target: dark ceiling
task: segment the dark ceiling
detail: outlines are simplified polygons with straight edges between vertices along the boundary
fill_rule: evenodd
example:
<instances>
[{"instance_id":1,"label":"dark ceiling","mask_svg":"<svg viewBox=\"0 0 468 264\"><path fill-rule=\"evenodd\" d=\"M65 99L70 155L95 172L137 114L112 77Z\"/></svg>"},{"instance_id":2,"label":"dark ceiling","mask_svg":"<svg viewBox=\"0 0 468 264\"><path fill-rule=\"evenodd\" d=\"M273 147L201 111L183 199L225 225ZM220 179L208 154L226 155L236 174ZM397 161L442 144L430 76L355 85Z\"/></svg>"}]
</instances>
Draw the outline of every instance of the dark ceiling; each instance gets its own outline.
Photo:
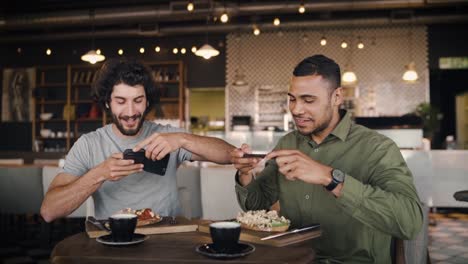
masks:
<instances>
[{"instance_id":1,"label":"dark ceiling","mask_svg":"<svg viewBox=\"0 0 468 264\"><path fill-rule=\"evenodd\" d=\"M75 0L56 0L18 1L2 1L0 12L0 42L15 42L88 38L92 35L98 38L147 36L149 37L194 34L202 34L206 32L224 33L251 30L254 23L266 31L271 30L362 26L372 26L413 24L468 23L468 0L356 0L352 1L338 0L315 0L303 1L306 8L304 15L297 12L301 0L265 1L226 1L194 0L195 10L189 13L186 8L188 1L108 0L81 1ZM218 18L225 10L231 18L227 24L221 23ZM282 24L278 27L273 26L272 22L275 17L279 17Z\"/></svg>"}]
</instances>

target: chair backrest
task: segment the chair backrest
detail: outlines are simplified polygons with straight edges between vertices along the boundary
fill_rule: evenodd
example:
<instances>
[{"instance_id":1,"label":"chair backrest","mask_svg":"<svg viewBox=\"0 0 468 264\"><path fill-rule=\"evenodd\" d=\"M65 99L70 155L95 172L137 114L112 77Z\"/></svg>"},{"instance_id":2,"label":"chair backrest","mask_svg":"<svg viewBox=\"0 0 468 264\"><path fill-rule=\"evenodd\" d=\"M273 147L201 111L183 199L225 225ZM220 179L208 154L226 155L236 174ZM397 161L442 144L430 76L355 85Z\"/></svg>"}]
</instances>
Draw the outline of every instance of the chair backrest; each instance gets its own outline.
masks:
<instances>
[{"instance_id":1,"label":"chair backrest","mask_svg":"<svg viewBox=\"0 0 468 264\"><path fill-rule=\"evenodd\" d=\"M36 214L40 212L41 203L43 199L43 190L41 178L41 168L35 167L12 167L4 168L0 167L0 211L5 213L18 214L30 214L28 213Z\"/></svg>"},{"instance_id":2,"label":"chair backrest","mask_svg":"<svg viewBox=\"0 0 468 264\"><path fill-rule=\"evenodd\" d=\"M20 158L16 158L14 159L0 159L0 165L23 165L24 163L24 159Z\"/></svg>"}]
</instances>

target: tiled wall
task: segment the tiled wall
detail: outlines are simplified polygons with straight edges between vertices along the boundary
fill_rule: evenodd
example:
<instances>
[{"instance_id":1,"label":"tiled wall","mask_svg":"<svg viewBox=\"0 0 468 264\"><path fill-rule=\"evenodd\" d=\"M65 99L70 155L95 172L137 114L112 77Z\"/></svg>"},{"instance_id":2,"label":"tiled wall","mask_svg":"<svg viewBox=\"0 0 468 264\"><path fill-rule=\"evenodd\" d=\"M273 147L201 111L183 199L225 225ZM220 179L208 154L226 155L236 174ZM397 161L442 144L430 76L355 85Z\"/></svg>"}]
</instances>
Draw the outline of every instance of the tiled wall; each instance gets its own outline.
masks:
<instances>
[{"instance_id":1,"label":"tiled wall","mask_svg":"<svg viewBox=\"0 0 468 264\"><path fill-rule=\"evenodd\" d=\"M356 100L355 113L360 116L398 116L412 111L418 103L429 100L428 56L427 47L426 27L421 26L411 27L390 27L350 29L337 29L321 31L308 30L284 32L268 32L255 36L250 33L231 34L227 35L226 96L226 114L227 128L233 115L251 115L254 119L256 106L255 99L255 90L263 86L288 87L288 83L295 65L306 57L315 54L323 54L330 57L339 63L343 70L348 64L356 74L358 79L357 88L359 96ZM410 61L411 57L415 61L419 79L416 83L405 83L402 79L405 65ZM242 91L234 88L231 84L234 78L235 71L240 65L244 71L249 87ZM365 45L364 50L356 47L359 36ZM326 46L321 46L319 42L322 36L326 37L328 42ZM344 39L349 43L348 49L343 49L339 46Z\"/></svg>"}]
</instances>

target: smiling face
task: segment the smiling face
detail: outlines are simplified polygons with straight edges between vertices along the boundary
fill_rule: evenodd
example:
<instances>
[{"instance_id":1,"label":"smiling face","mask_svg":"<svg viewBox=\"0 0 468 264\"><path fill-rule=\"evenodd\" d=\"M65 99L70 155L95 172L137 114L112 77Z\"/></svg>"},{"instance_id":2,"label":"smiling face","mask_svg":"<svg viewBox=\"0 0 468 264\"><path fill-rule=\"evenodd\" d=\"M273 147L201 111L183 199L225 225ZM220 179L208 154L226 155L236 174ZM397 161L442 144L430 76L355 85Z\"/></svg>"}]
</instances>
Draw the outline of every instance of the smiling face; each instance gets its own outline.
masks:
<instances>
[{"instance_id":1,"label":"smiling face","mask_svg":"<svg viewBox=\"0 0 468 264\"><path fill-rule=\"evenodd\" d=\"M339 121L338 107L341 102L341 88L337 88L332 91L330 87L330 83L320 75L309 75L307 76L293 76L288 94L289 98L289 108L292 115L298 131L302 134L312 136L330 133Z\"/></svg>"},{"instance_id":2,"label":"smiling face","mask_svg":"<svg viewBox=\"0 0 468 264\"><path fill-rule=\"evenodd\" d=\"M120 133L124 136L135 136L139 132L144 120L146 107L147 107L147 100L144 88L142 85L131 86L121 83L114 86L112 91L109 105L114 125L115 125Z\"/></svg>"}]
</instances>

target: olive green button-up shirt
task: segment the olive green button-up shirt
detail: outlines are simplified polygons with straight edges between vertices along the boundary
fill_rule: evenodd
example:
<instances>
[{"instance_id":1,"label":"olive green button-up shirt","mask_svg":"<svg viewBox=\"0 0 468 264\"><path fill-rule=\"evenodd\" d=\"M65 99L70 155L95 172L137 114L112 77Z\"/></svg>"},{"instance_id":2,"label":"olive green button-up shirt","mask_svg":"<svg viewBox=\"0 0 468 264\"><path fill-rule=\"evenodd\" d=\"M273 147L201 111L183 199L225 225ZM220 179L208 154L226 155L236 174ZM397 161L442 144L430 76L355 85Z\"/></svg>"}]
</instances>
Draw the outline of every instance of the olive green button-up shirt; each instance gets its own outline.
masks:
<instances>
[{"instance_id":1,"label":"olive green button-up shirt","mask_svg":"<svg viewBox=\"0 0 468 264\"><path fill-rule=\"evenodd\" d=\"M388 138L374 131L352 122L350 116L347 112L333 131L321 144L317 144L308 136L301 135L298 131L293 131L280 139L275 149L297 149L317 161L346 173L341 197L337 198L323 186L310 184L300 181L289 181L280 173L274 160L268 162L265 168L255 180L245 187L236 183L236 192L240 206L245 210L267 209L275 202L279 200L281 208L281 214L290 219L293 227L298 227L321 223L322 236L312 241L319 259L323 259L346 263L391 263L390 246L392 236L407 240L416 236L422 225L422 209L413 182L412 176L396 144Z\"/></svg>"}]
</instances>

